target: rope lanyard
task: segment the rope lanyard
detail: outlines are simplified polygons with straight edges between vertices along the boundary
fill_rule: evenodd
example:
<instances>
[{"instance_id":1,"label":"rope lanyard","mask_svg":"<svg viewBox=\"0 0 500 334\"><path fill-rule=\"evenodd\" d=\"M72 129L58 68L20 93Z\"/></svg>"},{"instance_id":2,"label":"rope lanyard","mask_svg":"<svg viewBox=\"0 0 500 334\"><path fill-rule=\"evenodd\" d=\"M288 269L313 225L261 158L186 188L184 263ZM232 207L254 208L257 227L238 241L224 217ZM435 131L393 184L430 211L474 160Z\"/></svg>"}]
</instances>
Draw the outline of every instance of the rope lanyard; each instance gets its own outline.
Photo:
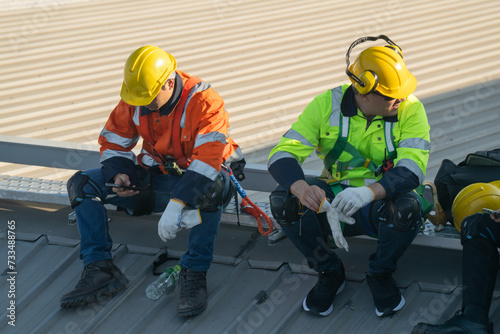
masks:
<instances>
[{"instance_id":1,"label":"rope lanyard","mask_svg":"<svg viewBox=\"0 0 500 334\"><path fill-rule=\"evenodd\" d=\"M229 166L222 165L222 167L236 186L238 192L242 198L241 203L241 207L244 212L250 214L256 218L259 232L263 236L268 236L273 230L273 225L270 219L265 212L264 212L255 204L248 198L248 196L244 190L234 176L232 171ZM268 230L264 231L262 224L262 217L266 220L268 226Z\"/></svg>"}]
</instances>

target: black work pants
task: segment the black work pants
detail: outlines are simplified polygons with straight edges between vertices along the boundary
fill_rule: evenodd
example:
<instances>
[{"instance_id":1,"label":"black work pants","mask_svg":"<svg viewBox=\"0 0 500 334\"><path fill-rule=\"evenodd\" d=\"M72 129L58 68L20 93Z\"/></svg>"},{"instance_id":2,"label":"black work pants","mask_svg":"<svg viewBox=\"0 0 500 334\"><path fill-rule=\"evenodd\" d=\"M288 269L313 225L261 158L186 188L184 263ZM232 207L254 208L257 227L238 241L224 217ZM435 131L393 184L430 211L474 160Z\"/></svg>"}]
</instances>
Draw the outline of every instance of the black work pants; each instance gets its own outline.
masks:
<instances>
[{"instance_id":1,"label":"black work pants","mask_svg":"<svg viewBox=\"0 0 500 334\"><path fill-rule=\"evenodd\" d=\"M461 235L461 240L463 247L463 272L462 272L464 291L463 292L463 305L464 309L468 305L473 305L481 307L488 315L491 303L499 266L499 258L498 247L500 247L500 224L492 220L488 214L483 214L479 213L468 217L462 222Z\"/></svg>"}]
</instances>

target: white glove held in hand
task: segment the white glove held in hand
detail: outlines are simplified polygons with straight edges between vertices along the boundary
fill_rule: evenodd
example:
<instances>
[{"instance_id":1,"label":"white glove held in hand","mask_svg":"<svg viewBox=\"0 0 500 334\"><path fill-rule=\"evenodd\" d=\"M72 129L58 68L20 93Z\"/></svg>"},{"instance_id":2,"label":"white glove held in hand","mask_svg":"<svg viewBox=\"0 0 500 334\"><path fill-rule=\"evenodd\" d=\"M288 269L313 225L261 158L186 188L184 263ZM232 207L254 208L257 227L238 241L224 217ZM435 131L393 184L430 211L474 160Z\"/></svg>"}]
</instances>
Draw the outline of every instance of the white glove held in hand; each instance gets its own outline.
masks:
<instances>
[{"instance_id":1,"label":"white glove held in hand","mask_svg":"<svg viewBox=\"0 0 500 334\"><path fill-rule=\"evenodd\" d=\"M338 194L334 199L331 204L334 207L338 209L350 217L357 211L372 201L373 201L375 196L373 192L369 187L364 186L358 188L354 187L350 187L345 189Z\"/></svg>"},{"instance_id":2,"label":"white glove held in hand","mask_svg":"<svg viewBox=\"0 0 500 334\"><path fill-rule=\"evenodd\" d=\"M182 215L181 221L180 222L180 226L184 228L189 229L199 224L201 224L201 217L200 213L198 209L185 209Z\"/></svg>"},{"instance_id":3,"label":"white glove held in hand","mask_svg":"<svg viewBox=\"0 0 500 334\"><path fill-rule=\"evenodd\" d=\"M158 233L161 240L165 242L170 239L174 239L176 237L176 233L182 229L180 225L182 216L182 211L185 206L184 204L174 200L170 200L158 223Z\"/></svg>"},{"instance_id":4,"label":"white glove held in hand","mask_svg":"<svg viewBox=\"0 0 500 334\"><path fill-rule=\"evenodd\" d=\"M340 221L351 225L355 223L354 218L346 216L345 214L336 208L333 207L325 198L320 206L320 212L326 212L328 221L332 232L333 239L337 247L342 248L349 252L349 247L347 242L343 235L342 230L340 225Z\"/></svg>"}]
</instances>

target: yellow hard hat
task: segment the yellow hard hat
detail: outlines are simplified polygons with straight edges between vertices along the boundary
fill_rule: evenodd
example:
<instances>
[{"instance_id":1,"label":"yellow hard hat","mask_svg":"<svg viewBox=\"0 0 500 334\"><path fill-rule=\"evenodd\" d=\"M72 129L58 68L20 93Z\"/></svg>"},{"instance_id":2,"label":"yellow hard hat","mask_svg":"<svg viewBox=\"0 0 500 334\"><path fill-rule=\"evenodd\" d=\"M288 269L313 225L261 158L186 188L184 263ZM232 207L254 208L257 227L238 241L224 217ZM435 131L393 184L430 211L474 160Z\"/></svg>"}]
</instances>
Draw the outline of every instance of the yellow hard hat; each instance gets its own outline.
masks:
<instances>
[{"instance_id":1,"label":"yellow hard hat","mask_svg":"<svg viewBox=\"0 0 500 334\"><path fill-rule=\"evenodd\" d=\"M123 100L127 103L134 106L144 106L150 104L158 94L172 72L176 70L177 64L175 58L171 55L158 47L150 45L139 48L130 55L126 62L124 69L124 79L120 95Z\"/></svg>"},{"instance_id":2,"label":"yellow hard hat","mask_svg":"<svg viewBox=\"0 0 500 334\"><path fill-rule=\"evenodd\" d=\"M493 185L500 189L500 180L496 180L496 181L489 182L489 184Z\"/></svg>"},{"instance_id":3,"label":"yellow hard hat","mask_svg":"<svg viewBox=\"0 0 500 334\"><path fill-rule=\"evenodd\" d=\"M500 208L500 189L493 184L485 183L474 183L464 188L458 193L453 202L452 209L452 214L455 226L460 233L462 221L469 216L481 212L483 208L496 209ZM499 182L498 180L493 182Z\"/></svg>"},{"instance_id":4,"label":"yellow hard hat","mask_svg":"<svg viewBox=\"0 0 500 334\"><path fill-rule=\"evenodd\" d=\"M416 89L417 81L407 68L404 62L401 49L395 45L388 45L384 46L377 46L368 48L361 52L356 59L353 64L349 67L349 71L361 80L365 84L364 88L349 75L350 80L361 94L365 95L375 90L384 95L389 97L398 99L408 97Z\"/></svg>"}]
</instances>

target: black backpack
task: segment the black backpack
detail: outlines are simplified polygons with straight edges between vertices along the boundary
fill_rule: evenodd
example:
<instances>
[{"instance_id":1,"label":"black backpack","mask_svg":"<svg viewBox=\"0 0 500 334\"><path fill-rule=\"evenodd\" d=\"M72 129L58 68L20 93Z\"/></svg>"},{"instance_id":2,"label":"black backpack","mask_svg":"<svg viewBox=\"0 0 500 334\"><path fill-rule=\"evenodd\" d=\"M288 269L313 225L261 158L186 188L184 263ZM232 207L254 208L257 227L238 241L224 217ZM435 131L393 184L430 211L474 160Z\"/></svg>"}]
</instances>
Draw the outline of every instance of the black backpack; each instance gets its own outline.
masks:
<instances>
[{"instance_id":1,"label":"black backpack","mask_svg":"<svg viewBox=\"0 0 500 334\"><path fill-rule=\"evenodd\" d=\"M485 182L485 183L497 180L500 180L500 149L486 151L480 151L473 153L467 155L466 159L461 162L457 165L450 160L444 159L438 171L434 181L438 196L439 201L448 221L453 224L453 219L451 211L453 202L457 194L464 188L469 185L474 183Z\"/></svg>"}]
</instances>

